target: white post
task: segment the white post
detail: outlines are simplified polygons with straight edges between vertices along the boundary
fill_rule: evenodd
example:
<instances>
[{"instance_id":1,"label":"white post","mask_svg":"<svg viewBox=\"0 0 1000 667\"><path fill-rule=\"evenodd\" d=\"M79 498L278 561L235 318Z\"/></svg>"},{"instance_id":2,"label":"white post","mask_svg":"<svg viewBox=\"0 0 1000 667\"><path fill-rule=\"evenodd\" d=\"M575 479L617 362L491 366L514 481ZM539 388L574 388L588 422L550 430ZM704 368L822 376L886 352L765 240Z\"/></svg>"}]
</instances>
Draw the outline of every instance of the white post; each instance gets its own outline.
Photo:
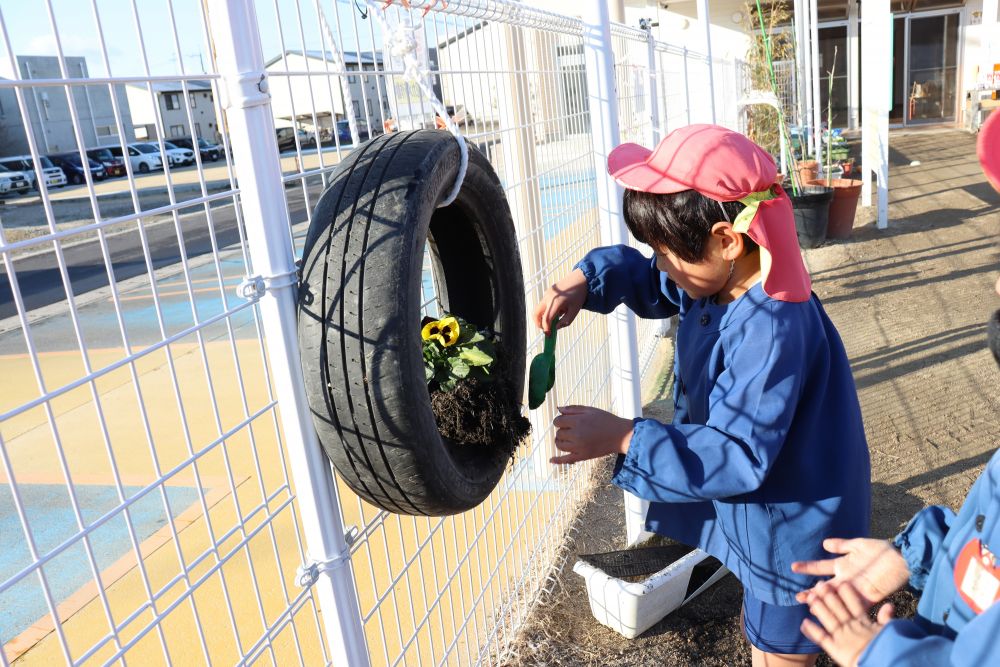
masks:
<instances>
[{"instance_id":1,"label":"white post","mask_svg":"<svg viewBox=\"0 0 1000 667\"><path fill-rule=\"evenodd\" d=\"M878 196L878 212L877 227L882 230L888 226L888 159L889 137L889 110L891 106L891 92L893 28L889 0L862 0L862 61L877 64L867 68L864 75L862 97L862 202L864 206L871 206L871 176L873 171L877 174Z\"/></svg>"},{"instance_id":2,"label":"white post","mask_svg":"<svg viewBox=\"0 0 1000 667\"><path fill-rule=\"evenodd\" d=\"M987 78L993 71L993 67L1000 59L1000 24L998 24L998 0L984 0L981 21L981 36L980 80L988 80Z\"/></svg>"},{"instance_id":3,"label":"white post","mask_svg":"<svg viewBox=\"0 0 1000 667\"><path fill-rule=\"evenodd\" d=\"M652 33L652 26L646 26L647 46L648 86L651 126L651 146L657 146L663 135L663 129L660 122L659 103L657 85L657 76L655 40Z\"/></svg>"},{"instance_id":4,"label":"white post","mask_svg":"<svg viewBox=\"0 0 1000 667\"><path fill-rule=\"evenodd\" d=\"M848 16L847 37L848 47L847 51L848 73L848 105L849 109L848 120L848 128L853 130L858 128L859 121L860 75L860 48L858 14L858 4L852 0L848 4Z\"/></svg>"},{"instance_id":5,"label":"white post","mask_svg":"<svg viewBox=\"0 0 1000 667\"><path fill-rule=\"evenodd\" d=\"M316 566L311 576L302 579L315 586L333 665L368 666L369 658L347 545L330 466L317 441L304 390L296 333L296 271L268 88L253 0L211 0L208 8L232 142L236 176L239 182L252 266L266 288L259 303L281 421L281 425L296 491L307 552Z\"/></svg>"},{"instance_id":6,"label":"white post","mask_svg":"<svg viewBox=\"0 0 1000 667\"><path fill-rule=\"evenodd\" d=\"M815 158L818 162L823 163L822 148L822 126L821 111L820 74L822 65L819 58L818 17L817 0L809 0L810 26L811 69L813 124L814 130L813 134Z\"/></svg>"},{"instance_id":7,"label":"white post","mask_svg":"<svg viewBox=\"0 0 1000 667\"><path fill-rule=\"evenodd\" d=\"M628 236L621 210L621 189L607 173L607 155L620 141L620 137L608 8L604 0L587 0L583 9L584 49L596 177L598 210L602 243L610 245L627 243ZM641 417L640 377L637 344L637 334L634 314L621 305L609 317L609 331L611 355L611 385L617 415L627 418ZM626 492L625 499L627 539L632 545L643 533L647 503Z\"/></svg>"},{"instance_id":8,"label":"white post","mask_svg":"<svg viewBox=\"0 0 1000 667\"><path fill-rule=\"evenodd\" d=\"M806 99L807 86L805 72L806 74L804 31L803 0L793 0L793 12L795 47L796 100L797 104L796 113L796 120L800 133L800 142L804 142L806 138L804 130L808 117Z\"/></svg>"},{"instance_id":9,"label":"white post","mask_svg":"<svg viewBox=\"0 0 1000 667\"><path fill-rule=\"evenodd\" d=\"M714 65L712 55L711 27L708 0L698 0L697 7L698 18L704 27L705 33L705 54L707 59L708 69L708 95L710 103L711 117L711 122L716 124L716 111L714 77Z\"/></svg>"}]
</instances>

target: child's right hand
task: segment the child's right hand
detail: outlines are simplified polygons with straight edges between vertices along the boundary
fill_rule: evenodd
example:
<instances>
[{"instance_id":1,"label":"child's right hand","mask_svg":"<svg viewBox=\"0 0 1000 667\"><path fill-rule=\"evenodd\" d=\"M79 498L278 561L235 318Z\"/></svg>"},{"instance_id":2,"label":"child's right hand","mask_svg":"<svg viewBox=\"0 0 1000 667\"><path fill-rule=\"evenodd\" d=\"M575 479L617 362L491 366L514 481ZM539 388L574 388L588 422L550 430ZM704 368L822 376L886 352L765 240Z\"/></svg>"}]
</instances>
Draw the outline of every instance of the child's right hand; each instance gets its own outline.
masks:
<instances>
[{"instance_id":1,"label":"child's right hand","mask_svg":"<svg viewBox=\"0 0 1000 667\"><path fill-rule=\"evenodd\" d=\"M566 327L573 321L585 303L587 295L587 280L581 269L574 269L571 273L567 274L548 289L534 310L533 321L546 335L550 334L551 324L555 318L559 317L558 328Z\"/></svg>"}]
</instances>

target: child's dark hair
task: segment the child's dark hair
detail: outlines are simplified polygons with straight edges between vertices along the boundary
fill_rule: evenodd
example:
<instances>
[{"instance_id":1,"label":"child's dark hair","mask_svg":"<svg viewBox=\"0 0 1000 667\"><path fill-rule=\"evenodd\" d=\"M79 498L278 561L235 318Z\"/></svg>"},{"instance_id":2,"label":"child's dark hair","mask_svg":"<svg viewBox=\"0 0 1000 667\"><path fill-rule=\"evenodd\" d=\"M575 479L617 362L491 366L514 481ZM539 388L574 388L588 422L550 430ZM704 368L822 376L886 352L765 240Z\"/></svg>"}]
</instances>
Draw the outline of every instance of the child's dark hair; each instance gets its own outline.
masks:
<instances>
[{"instance_id":1,"label":"child's dark hair","mask_svg":"<svg viewBox=\"0 0 1000 667\"><path fill-rule=\"evenodd\" d=\"M745 207L741 202L721 202L708 198L694 190L687 190L672 194L658 194L626 189L623 198L623 209L625 221L632 235L641 242L654 247L665 247L682 260L693 263L699 262L704 258L705 244L715 223L726 218L732 222ZM756 250L758 246L748 235L742 234L746 253Z\"/></svg>"}]
</instances>

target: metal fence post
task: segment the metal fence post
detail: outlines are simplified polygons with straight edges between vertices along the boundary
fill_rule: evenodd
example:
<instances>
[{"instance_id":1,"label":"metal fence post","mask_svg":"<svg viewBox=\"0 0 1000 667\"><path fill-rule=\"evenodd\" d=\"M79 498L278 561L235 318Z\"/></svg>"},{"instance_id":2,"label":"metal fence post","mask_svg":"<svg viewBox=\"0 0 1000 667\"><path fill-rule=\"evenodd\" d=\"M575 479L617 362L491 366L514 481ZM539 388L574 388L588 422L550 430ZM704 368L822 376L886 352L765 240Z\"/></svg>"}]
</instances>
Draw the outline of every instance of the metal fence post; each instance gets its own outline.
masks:
<instances>
[{"instance_id":1,"label":"metal fence post","mask_svg":"<svg viewBox=\"0 0 1000 667\"><path fill-rule=\"evenodd\" d=\"M650 105L651 129L651 146L656 146L662 137L663 133L660 121L659 105L657 85L657 69L656 42L652 32L652 26L646 24L644 28L646 32L647 44L648 86Z\"/></svg>"},{"instance_id":2,"label":"metal fence post","mask_svg":"<svg viewBox=\"0 0 1000 667\"><path fill-rule=\"evenodd\" d=\"M606 163L608 154L620 141L617 102L608 5L602 0L587 0L583 14L585 67L587 80L598 207L602 244L626 244L628 237L621 210L621 188L607 174ZM641 416L640 372L637 348L637 332L634 314L621 305L609 317L609 331L611 355L611 384L617 415L628 418ZM630 544L635 542L643 532L647 503L626 492L625 499L627 537Z\"/></svg>"},{"instance_id":3,"label":"metal fence post","mask_svg":"<svg viewBox=\"0 0 1000 667\"><path fill-rule=\"evenodd\" d=\"M217 57L232 145L253 271L262 278L265 289L259 301L287 453L297 494L302 526L311 563L307 563L299 582L315 586L333 664L355 667L370 664L346 539L335 493L331 467L320 449L310 417L301 374L295 322L296 290L296 266L289 230L289 221L260 40L253 0L211 0L208 5L211 31Z\"/></svg>"}]
</instances>

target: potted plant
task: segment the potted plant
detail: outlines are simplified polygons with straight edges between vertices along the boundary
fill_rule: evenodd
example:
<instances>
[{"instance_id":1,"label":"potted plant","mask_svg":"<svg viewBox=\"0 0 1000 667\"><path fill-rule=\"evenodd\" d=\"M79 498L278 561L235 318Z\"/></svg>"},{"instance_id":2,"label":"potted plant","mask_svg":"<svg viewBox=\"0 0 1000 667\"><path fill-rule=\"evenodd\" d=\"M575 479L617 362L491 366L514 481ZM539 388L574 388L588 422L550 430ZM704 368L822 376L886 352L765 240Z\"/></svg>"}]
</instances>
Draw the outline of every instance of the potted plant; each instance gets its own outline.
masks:
<instances>
[{"instance_id":1,"label":"potted plant","mask_svg":"<svg viewBox=\"0 0 1000 667\"><path fill-rule=\"evenodd\" d=\"M834 64L829 73L827 116L828 137L827 148L827 166L822 178L808 181L809 185L832 187L832 200L829 207L826 238L837 239L845 239L850 237L855 219L858 200L862 184L861 180L844 178L844 168L833 169L832 163L837 157L846 158L847 154L846 147L841 139L840 145L835 147L835 135L832 129L832 85L835 71L837 50L835 46L834 53Z\"/></svg>"}]
</instances>

